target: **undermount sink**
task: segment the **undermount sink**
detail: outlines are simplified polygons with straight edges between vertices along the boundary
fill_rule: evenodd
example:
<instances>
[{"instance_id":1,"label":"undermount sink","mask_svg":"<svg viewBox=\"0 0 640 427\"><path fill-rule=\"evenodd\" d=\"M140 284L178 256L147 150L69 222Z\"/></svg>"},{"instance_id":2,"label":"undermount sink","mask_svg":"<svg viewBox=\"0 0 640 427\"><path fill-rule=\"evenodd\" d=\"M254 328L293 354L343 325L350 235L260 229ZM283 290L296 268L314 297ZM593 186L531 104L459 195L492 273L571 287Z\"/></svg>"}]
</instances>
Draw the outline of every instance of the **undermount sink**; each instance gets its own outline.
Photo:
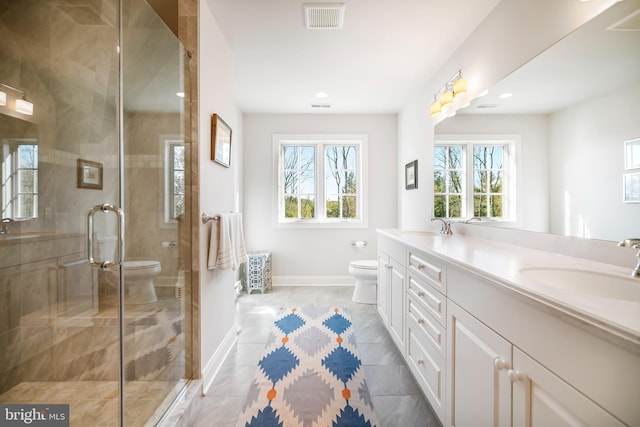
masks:
<instances>
[{"instance_id":1,"label":"undermount sink","mask_svg":"<svg viewBox=\"0 0 640 427\"><path fill-rule=\"evenodd\" d=\"M563 290L575 292L577 294L586 294L602 298L615 299L636 302L640 303L640 278L625 277L620 275L572 269L556 268L527 268L519 271L525 276L541 284Z\"/></svg>"}]
</instances>

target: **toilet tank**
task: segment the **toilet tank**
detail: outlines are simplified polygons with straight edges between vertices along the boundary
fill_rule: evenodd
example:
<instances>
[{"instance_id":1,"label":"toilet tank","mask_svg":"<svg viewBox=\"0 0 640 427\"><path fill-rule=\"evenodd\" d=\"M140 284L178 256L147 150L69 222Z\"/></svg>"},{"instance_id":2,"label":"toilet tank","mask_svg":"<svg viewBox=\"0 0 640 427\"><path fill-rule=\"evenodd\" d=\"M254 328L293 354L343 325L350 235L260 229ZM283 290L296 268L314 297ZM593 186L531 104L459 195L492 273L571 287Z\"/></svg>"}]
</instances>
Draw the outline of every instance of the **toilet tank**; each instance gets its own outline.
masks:
<instances>
[{"instance_id":1,"label":"toilet tank","mask_svg":"<svg viewBox=\"0 0 640 427\"><path fill-rule=\"evenodd\" d=\"M94 239L94 259L98 261L114 261L115 259L117 244L117 236L107 235L96 233Z\"/></svg>"}]
</instances>

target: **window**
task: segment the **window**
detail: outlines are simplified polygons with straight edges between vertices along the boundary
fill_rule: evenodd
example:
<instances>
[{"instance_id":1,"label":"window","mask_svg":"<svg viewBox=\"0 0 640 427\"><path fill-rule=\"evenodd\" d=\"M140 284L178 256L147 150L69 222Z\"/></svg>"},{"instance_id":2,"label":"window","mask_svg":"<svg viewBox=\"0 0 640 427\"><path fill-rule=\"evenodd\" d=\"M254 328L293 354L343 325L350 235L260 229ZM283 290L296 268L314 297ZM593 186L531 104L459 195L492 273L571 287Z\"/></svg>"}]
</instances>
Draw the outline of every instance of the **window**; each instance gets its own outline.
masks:
<instances>
[{"instance_id":1,"label":"window","mask_svg":"<svg viewBox=\"0 0 640 427\"><path fill-rule=\"evenodd\" d=\"M165 166L164 170L165 180L165 223L174 222L178 216L184 214L185 206L185 147L182 140L165 140Z\"/></svg>"},{"instance_id":2,"label":"window","mask_svg":"<svg viewBox=\"0 0 640 427\"><path fill-rule=\"evenodd\" d=\"M365 198L366 191L364 187L366 170L363 160L366 156L366 136L274 135L274 144L278 174L278 198L276 204L278 223L296 226L305 225L366 226Z\"/></svg>"},{"instance_id":3,"label":"window","mask_svg":"<svg viewBox=\"0 0 640 427\"><path fill-rule=\"evenodd\" d=\"M38 147L33 139L11 139L3 142L2 147L3 152L2 173L2 218L8 217L15 219L32 219L38 217Z\"/></svg>"},{"instance_id":4,"label":"window","mask_svg":"<svg viewBox=\"0 0 640 427\"><path fill-rule=\"evenodd\" d=\"M436 141L434 149L434 217L461 218L478 217L506 221L515 221L515 140L482 140L464 141L458 140Z\"/></svg>"}]
</instances>

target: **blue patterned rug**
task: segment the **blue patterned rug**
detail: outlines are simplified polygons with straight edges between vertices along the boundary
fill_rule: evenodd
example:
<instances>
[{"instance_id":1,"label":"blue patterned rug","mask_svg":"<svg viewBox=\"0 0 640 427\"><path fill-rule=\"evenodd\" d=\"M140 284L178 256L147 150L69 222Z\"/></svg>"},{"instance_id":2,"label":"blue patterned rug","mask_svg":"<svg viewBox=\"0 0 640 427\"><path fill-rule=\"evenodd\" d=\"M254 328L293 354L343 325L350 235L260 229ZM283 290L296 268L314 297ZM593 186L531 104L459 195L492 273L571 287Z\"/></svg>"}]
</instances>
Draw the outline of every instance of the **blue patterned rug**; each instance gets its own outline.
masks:
<instances>
[{"instance_id":1,"label":"blue patterned rug","mask_svg":"<svg viewBox=\"0 0 640 427\"><path fill-rule=\"evenodd\" d=\"M344 310L313 307L305 309L292 308L274 320L275 329L270 335L264 354L259 363L237 423L237 427L337 427L341 426L358 427L374 427L378 425L363 368L356 346L351 320Z\"/></svg>"}]
</instances>

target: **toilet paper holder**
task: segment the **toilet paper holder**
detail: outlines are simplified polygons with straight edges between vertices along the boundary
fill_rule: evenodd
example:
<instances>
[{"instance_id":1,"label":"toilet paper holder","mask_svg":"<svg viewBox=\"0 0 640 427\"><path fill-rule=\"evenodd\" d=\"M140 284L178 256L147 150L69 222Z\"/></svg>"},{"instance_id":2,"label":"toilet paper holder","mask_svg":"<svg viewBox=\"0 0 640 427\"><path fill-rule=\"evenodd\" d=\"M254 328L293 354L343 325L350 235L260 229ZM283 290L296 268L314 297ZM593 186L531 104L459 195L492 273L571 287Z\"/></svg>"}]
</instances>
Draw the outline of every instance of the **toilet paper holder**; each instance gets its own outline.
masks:
<instances>
[{"instance_id":1,"label":"toilet paper holder","mask_svg":"<svg viewBox=\"0 0 640 427\"><path fill-rule=\"evenodd\" d=\"M367 241L359 240L353 240L355 241L351 241L351 245L358 248L361 248L367 245L368 243Z\"/></svg>"}]
</instances>

